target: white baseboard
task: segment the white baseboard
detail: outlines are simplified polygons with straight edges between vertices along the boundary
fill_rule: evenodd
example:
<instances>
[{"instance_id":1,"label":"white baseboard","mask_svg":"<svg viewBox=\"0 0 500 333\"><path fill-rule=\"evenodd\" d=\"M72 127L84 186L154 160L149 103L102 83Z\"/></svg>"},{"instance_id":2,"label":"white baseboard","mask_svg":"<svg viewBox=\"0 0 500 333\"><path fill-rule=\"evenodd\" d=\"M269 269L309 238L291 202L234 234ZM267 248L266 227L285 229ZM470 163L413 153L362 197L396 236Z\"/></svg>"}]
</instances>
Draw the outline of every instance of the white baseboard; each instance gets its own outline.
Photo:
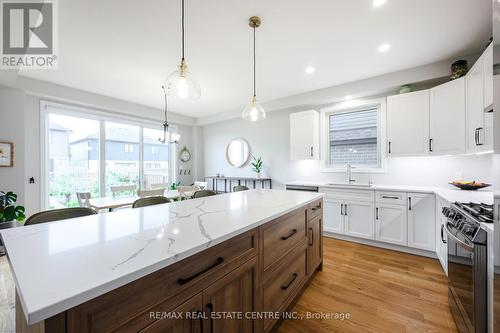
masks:
<instances>
[{"instance_id":1,"label":"white baseboard","mask_svg":"<svg viewBox=\"0 0 500 333\"><path fill-rule=\"evenodd\" d=\"M373 240L358 238L340 234L330 232L326 231L323 231L323 236L348 241L363 244L381 248L398 251L401 252L438 259L437 255L435 252L417 249L391 244L381 242Z\"/></svg>"}]
</instances>

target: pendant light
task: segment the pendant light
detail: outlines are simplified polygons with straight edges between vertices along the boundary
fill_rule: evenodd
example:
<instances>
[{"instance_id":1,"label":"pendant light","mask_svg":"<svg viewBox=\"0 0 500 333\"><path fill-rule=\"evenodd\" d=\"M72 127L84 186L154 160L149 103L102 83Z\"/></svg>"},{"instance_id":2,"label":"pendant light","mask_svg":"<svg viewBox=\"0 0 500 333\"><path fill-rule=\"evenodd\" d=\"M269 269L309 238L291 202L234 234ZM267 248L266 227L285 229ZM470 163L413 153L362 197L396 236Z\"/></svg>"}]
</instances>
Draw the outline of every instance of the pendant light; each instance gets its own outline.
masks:
<instances>
[{"instance_id":1,"label":"pendant light","mask_svg":"<svg viewBox=\"0 0 500 333\"><path fill-rule=\"evenodd\" d=\"M182 100L195 100L201 96L201 89L199 84L193 75L189 72L187 63L185 60L185 39L184 8L184 0L181 0L181 48L182 58L177 70L170 74L167 78L165 84L168 90L169 95Z\"/></svg>"},{"instance_id":2,"label":"pendant light","mask_svg":"<svg viewBox=\"0 0 500 333\"><path fill-rule=\"evenodd\" d=\"M257 102L256 93L256 30L261 24L261 19L257 16L252 16L249 20L249 25L253 30L253 95L251 99L249 104L245 107L242 113L242 118L245 120L254 122L262 120L266 118L266 113L263 107Z\"/></svg>"},{"instance_id":3,"label":"pendant light","mask_svg":"<svg viewBox=\"0 0 500 333\"><path fill-rule=\"evenodd\" d=\"M168 92L166 87L162 85L162 87L164 94L165 101L164 118L165 119L163 123L163 139L160 138L158 139L161 143L166 144L164 143L171 144L177 144L180 139L180 135L177 133L172 131L169 124L168 119L168 107L167 98Z\"/></svg>"}]
</instances>

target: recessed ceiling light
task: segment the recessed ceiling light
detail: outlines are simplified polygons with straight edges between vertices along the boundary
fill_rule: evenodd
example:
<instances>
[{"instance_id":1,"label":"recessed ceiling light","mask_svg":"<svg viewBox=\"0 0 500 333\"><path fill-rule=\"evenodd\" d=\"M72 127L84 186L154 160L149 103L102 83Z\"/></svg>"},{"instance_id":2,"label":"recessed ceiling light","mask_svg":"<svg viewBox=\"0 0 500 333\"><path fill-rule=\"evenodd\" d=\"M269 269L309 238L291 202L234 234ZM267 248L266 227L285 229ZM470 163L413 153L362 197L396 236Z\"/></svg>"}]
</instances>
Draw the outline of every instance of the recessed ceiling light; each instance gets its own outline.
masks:
<instances>
[{"instance_id":1,"label":"recessed ceiling light","mask_svg":"<svg viewBox=\"0 0 500 333\"><path fill-rule=\"evenodd\" d=\"M305 71L307 74L311 74L315 72L315 68L313 66L310 66L306 67Z\"/></svg>"},{"instance_id":2,"label":"recessed ceiling light","mask_svg":"<svg viewBox=\"0 0 500 333\"><path fill-rule=\"evenodd\" d=\"M385 43L381 44L378 48L379 53L380 52L384 52L388 51L391 47L391 45L387 43Z\"/></svg>"},{"instance_id":3,"label":"recessed ceiling light","mask_svg":"<svg viewBox=\"0 0 500 333\"><path fill-rule=\"evenodd\" d=\"M373 0L373 7L379 7L385 4L386 2L386 0Z\"/></svg>"}]
</instances>

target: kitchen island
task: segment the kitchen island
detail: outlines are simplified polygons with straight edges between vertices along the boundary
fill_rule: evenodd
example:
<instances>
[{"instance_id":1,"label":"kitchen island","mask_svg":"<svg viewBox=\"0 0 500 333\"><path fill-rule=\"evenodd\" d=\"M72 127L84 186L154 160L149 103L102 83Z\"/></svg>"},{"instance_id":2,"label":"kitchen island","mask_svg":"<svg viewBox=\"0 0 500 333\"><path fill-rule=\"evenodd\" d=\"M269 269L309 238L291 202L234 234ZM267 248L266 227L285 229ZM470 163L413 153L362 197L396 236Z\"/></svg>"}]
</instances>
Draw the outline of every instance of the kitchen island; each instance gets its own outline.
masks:
<instances>
[{"instance_id":1,"label":"kitchen island","mask_svg":"<svg viewBox=\"0 0 500 333\"><path fill-rule=\"evenodd\" d=\"M1 233L16 284L16 330L28 332L160 332L178 330L200 332L268 332L280 318L268 314L285 310L322 263L322 194L290 191L262 190L251 190L173 203L11 229ZM233 313L235 317L220 319L228 313ZM174 318L170 315L176 313L182 316Z\"/></svg>"}]
</instances>

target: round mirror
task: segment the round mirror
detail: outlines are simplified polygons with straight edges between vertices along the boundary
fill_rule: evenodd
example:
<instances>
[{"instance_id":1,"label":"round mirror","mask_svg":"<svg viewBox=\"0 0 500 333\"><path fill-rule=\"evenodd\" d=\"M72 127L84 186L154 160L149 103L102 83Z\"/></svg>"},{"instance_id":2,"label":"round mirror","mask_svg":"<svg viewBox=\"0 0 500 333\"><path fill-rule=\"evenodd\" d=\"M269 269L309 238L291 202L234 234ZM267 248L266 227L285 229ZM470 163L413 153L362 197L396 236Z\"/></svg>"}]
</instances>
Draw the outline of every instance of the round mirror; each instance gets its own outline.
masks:
<instances>
[{"instance_id":1,"label":"round mirror","mask_svg":"<svg viewBox=\"0 0 500 333\"><path fill-rule=\"evenodd\" d=\"M242 138L236 138L231 140L227 146L226 151L226 158L229 164L236 167L242 167L248 161L250 154L249 144Z\"/></svg>"}]
</instances>

